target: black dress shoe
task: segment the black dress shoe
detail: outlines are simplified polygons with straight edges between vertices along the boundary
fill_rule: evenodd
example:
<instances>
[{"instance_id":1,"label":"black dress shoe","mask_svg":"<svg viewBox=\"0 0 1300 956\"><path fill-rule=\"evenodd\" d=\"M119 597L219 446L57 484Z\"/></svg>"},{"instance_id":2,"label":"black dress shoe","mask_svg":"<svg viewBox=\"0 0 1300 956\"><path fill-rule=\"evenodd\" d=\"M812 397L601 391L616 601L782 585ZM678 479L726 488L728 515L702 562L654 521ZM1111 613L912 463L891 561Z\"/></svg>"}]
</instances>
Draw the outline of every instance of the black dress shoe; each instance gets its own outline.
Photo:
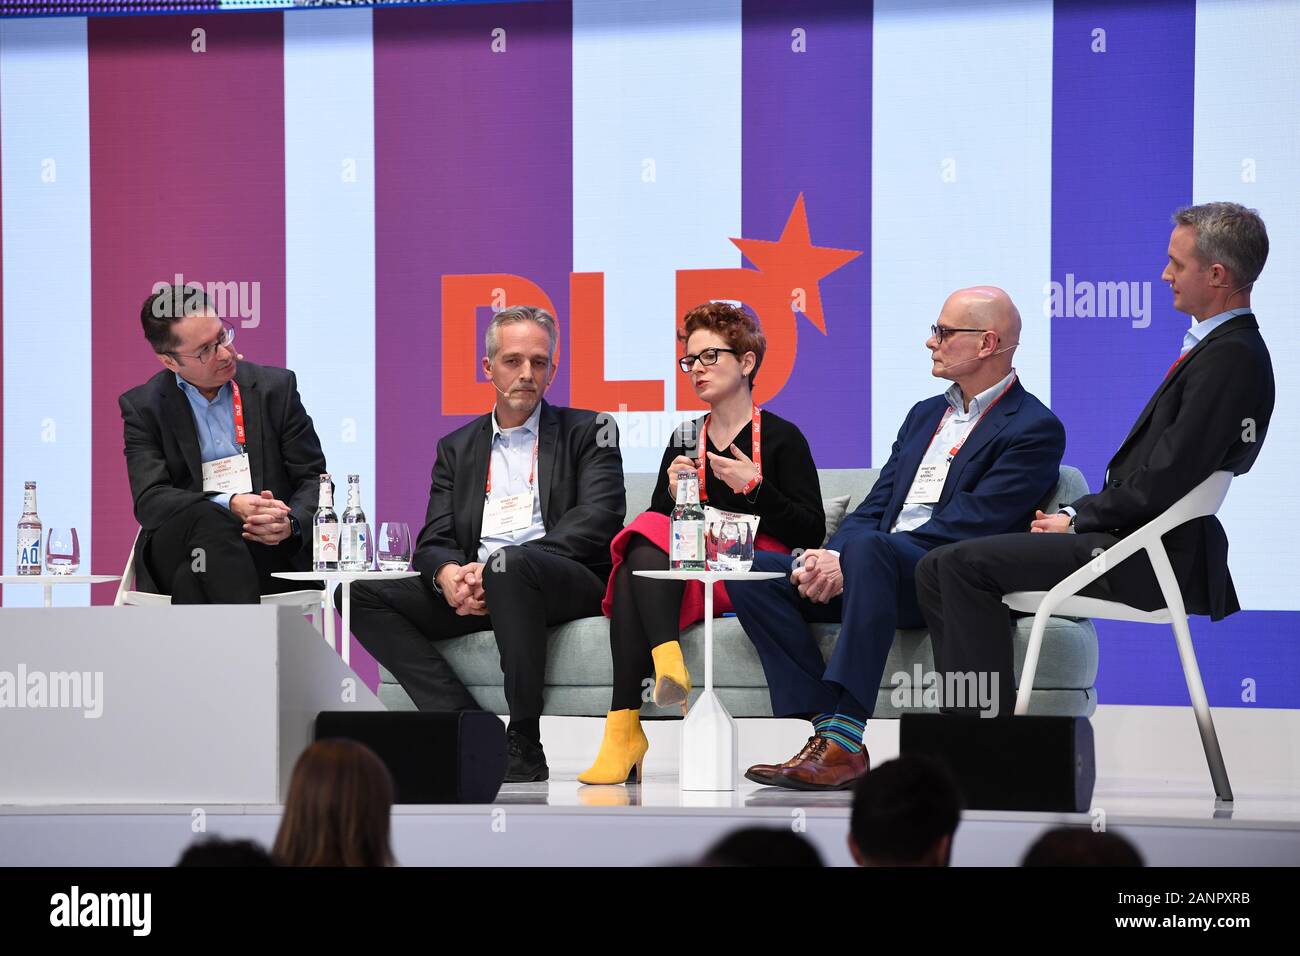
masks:
<instances>
[{"instance_id":1,"label":"black dress shoe","mask_svg":"<svg viewBox=\"0 0 1300 956\"><path fill-rule=\"evenodd\" d=\"M507 731L507 743L508 757L504 783L517 783L546 781L549 777L549 770L541 744L530 739L515 731Z\"/></svg>"}]
</instances>

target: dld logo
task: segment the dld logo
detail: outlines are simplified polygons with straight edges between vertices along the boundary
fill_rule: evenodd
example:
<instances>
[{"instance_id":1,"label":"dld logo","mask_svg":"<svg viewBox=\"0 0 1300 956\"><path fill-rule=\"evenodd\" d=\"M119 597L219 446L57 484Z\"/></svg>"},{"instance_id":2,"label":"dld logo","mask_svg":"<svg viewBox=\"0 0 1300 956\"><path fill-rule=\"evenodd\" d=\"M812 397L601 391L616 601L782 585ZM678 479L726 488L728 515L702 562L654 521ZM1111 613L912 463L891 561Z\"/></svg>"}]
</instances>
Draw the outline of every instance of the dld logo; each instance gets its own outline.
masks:
<instances>
[{"instance_id":1,"label":"dld logo","mask_svg":"<svg viewBox=\"0 0 1300 956\"><path fill-rule=\"evenodd\" d=\"M676 271L676 319L701 302L717 299L739 300L756 312L768 342L762 373L755 390L755 399L760 405L779 393L793 371L797 347L797 313L805 315L824 335L826 330L818 282L862 253L858 251L812 246L803 194L799 194L779 241L733 238L733 242L757 268L689 269ZM525 277L508 274L444 275L441 292L442 326L442 414L478 414L494 400L491 384L476 378L479 350L476 315L480 306L497 311L515 303L537 305L557 314L548 293ZM570 278L570 312L568 324L570 392L569 404L577 407L639 411L663 411L663 383L658 380L607 381L604 376L604 273L571 273ZM703 410L686 376L676 377L676 409Z\"/></svg>"}]
</instances>

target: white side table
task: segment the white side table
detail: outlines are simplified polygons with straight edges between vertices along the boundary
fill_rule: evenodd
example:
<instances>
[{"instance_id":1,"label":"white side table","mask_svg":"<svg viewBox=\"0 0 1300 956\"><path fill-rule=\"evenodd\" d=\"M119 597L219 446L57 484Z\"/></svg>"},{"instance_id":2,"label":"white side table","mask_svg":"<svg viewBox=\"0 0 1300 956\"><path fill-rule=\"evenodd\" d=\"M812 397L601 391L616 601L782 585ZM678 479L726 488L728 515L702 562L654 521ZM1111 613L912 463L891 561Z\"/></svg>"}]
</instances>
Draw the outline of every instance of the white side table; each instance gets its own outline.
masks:
<instances>
[{"instance_id":1,"label":"white side table","mask_svg":"<svg viewBox=\"0 0 1300 956\"><path fill-rule=\"evenodd\" d=\"M0 575L0 585L34 584L44 586L44 607L52 607L52 591L54 585L94 584L120 581L121 575L79 575L75 574L65 575L46 574L34 575L18 575Z\"/></svg>"},{"instance_id":2,"label":"white side table","mask_svg":"<svg viewBox=\"0 0 1300 956\"><path fill-rule=\"evenodd\" d=\"M342 618L341 655L344 663L350 665L350 588L353 582L393 580L418 576L419 572L413 570L399 571L368 570L364 571L325 571L273 572L272 577L293 581L326 581L324 609L325 639L335 649L334 626L334 608L333 585L342 584Z\"/></svg>"},{"instance_id":3,"label":"white side table","mask_svg":"<svg viewBox=\"0 0 1300 956\"><path fill-rule=\"evenodd\" d=\"M701 694L690 707L682 726L679 781L680 789L688 791L734 791L738 781L737 752L737 730L735 722L713 690L713 584L718 581L754 581L785 577L783 572L676 570L661 571L635 571L636 575L657 579L686 581L699 579L704 586L705 684Z\"/></svg>"}]
</instances>

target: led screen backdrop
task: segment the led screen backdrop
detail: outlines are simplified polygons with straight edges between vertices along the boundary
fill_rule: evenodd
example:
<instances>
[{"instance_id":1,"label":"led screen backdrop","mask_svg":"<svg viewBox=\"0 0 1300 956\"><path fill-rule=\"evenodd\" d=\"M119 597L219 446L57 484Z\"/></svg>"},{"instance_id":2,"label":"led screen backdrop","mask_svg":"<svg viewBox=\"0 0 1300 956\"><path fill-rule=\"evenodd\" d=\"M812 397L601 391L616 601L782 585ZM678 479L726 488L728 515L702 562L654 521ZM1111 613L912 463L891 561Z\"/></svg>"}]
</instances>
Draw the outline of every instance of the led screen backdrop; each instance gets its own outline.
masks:
<instances>
[{"instance_id":1,"label":"led screen backdrop","mask_svg":"<svg viewBox=\"0 0 1300 956\"><path fill-rule=\"evenodd\" d=\"M1210 698L1215 705L1300 707L1300 607L1292 533L1298 460L1286 421L1300 394L1286 295L1300 280L1300 74L1295 61L1300 5L1180 0L1134 6L1101 2L791 2L787 0L573 1L431 7L10 20L0 23L0 208L3 218L3 557L11 570L23 480L37 480L43 521L79 527L85 566L120 571L134 533L116 396L159 368L139 333L138 306L154 284L179 276L215 291L249 359L293 367L335 474L361 473L369 517L421 523L436 439L491 406L492 392L477 370L482 330L494 307L528 301L552 306L562 323L561 370L550 399L619 412L628 470L651 470L673 425L696 410L673 365L675 317L704 298L742 299L758 312L772 345L757 383L764 404L801 424L822 467L881 466L906 409L937 390L922 343L948 291L982 281L1006 287L1027 320L1016 363L1025 385L1058 410L1070 436L1066 459L1098 486L1107 460L1178 351L1186 324L1160 280L1172 209L1195 200L1232 199L1260 208L1272 232L1273 253L1253 299L1278 372L1277 424L1253 472L1235 483L1223 513L1243 612L1220 624L1193 623ZM1101 624L1100 701L1178 705L1187 699L1170 634L1160 628ZM6 588L7 605L40 600L24 588ZM99 590L62 594L59 601L111 600Z\"/></svg>"}]
</instances>

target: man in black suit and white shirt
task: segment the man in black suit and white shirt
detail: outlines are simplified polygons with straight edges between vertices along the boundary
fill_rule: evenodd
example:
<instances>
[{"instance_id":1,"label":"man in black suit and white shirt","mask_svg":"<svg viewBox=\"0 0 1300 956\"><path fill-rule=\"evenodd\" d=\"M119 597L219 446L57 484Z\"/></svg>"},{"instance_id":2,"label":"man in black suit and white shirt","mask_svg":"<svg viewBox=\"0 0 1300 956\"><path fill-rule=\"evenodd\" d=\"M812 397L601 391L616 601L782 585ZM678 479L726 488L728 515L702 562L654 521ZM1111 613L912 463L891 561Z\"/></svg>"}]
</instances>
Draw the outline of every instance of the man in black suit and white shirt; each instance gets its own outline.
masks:
<instances>
[{"instance_id":1,"label":"man in black suit and white shirt","mask_svg":"<svg viewBox=\"0 0 1300 956\"><path fill-rule=\"evenodd\" d=\"M557 332L554 318L542 309L519 305L497 313L487 329L483 367L497 392L495 409L442 438L438 444L426 520L417 542L413 563L421 577L353 586L351 627L367 650L396 676L420 709L427 711L475 710L478 706L432 642L489 629L494 631L500 655L509 712L507 782L541 781L549 777L539 731L549 626L599 613L610 568L610 542L623 525L626 508L624 478L616 428L610 417L590 411L552 406L541 400L556 371Z\"/></svg>"},{"instance_id":2,"label":"man in black suit and white shirt","mask_svg":"<svg viewBox=\"0 0 1300 956\"><path fill-rule=\"evenodd\" d=\"M1104 486L1054 515L1038 514L1028 533L993 536L941 547L923 558L916 571L918 598L932 636L936 670L941 674L998 672L1002 714L1011 714L1015 697L1008 608L1000 602L1006 592L1046 590L1166 510L1217 470L1247 473L1259 453L1273 409L1275 390L1270 356L1250 307L1250 291L1269 254L1267 233L1258 213L1234 203L1210 203L1177 210L1162 279L1171 285L1175 308L1194 318L1180 353L1110 463ZM1208 515L1167 533L1164 542L1188 611L1218 620L1240 609L1227 564L1228 540L1218 518ZM1146 552L1138 552L1080 593L1152 611L1165 605Z\"/></svg>"},{"instance_id":3,"label":"man in black suit and white shirt","mask_svg":"<svg viewBox=\"0 0 1300 956\"><path fill-rule=\"evenodd\" d=\"M141 311L142 330L164 368L146 383L120 395L128 475L141 534L137 538L134 563L138 589L171 595L173 604L258 603L260 595L302 586L269 577L272 572L310 568L310 542L302 529L310 529L325 461L314 427L300 400L293 371L245 362L233 347L235 328L220 318L202 290L194 286L165 286L147 297Z\"/></svg>"}]
</instances>

